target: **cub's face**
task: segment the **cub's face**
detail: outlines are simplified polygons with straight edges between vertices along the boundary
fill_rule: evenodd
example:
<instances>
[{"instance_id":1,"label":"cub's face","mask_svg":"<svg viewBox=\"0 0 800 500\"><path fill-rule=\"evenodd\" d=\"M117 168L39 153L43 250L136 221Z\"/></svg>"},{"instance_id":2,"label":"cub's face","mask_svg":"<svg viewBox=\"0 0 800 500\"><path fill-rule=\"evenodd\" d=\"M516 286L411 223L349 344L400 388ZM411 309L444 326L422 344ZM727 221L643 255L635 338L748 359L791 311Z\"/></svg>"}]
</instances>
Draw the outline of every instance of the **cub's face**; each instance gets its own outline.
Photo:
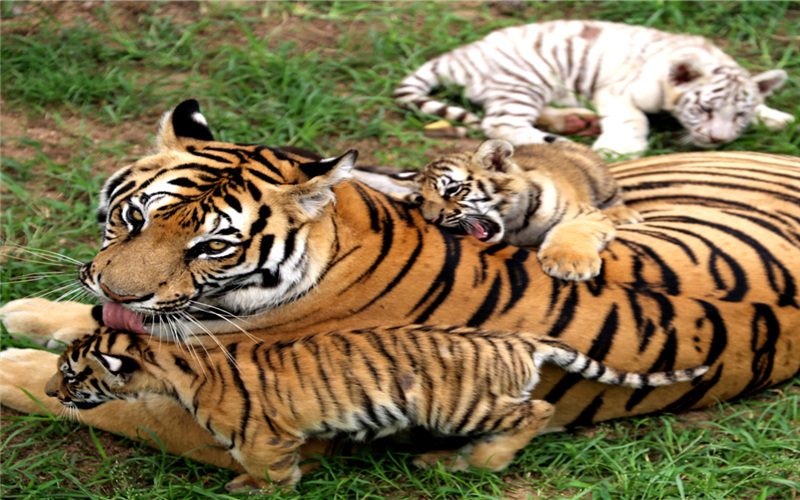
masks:
<instances>
[{"instance_id":1,"label":"cub's face","mask_svg":"<svg viewBox=\"0 0 800 500\"><path fill-rule=\"evenodd\" d=\"M704 74L698 69L688 66L673 70L673 78L677 78L679 83L676 87L679 93L672 113L688 133L687 140L700 147L707 148L732 141L740 136L756 115L756 108L772 90L782 84L786 73L776 70L752 77L744 70L738 67L718 67L710 74Z\"/></svg>"},{"instance_id":2,"label":"cub's face","mask_svg":"<svg viewBox=\"0 0 800 500\"><path fill-rule=\"evenodd\" d=\"M46 383L45 392L49 396L58 398L62 405L70 409L90 409L110 401L124 399L134 399L136 395L125 386L132 372L138 368L138 364L132 366L133 361L126 357L128 374L122 374L122 359L93 352L91 346L94 336L77 340L71 344L59 359L58 372ZM117 368L117 373L113 372L111 368Z\"/></svg>"},{"instance_id":3,"label":"cub's face","mask_svg":"<svg viewBox=\"0 0 800 500\"><path fill-rule=\"evenodd\" d=\"M491 242L499 241L503 236L502 216L497 209L503 196L493 178L472 162L471 155L456 154L443 157L427 166L417 179L417 198L423 217L432 223L455 231L462 234L469 234L482 241Z\"/></svg>"},{"instance_id":4,"label":"cub's face","mask_svg":"<svg viewBox=\"0 0 800 500\"><path fill-rule=\"evenodd\" d=\"M503 217L517 194L525 188L525 182L510 159L514 150L510 143L499 140L484 141L474 153L457 153L443 156L429 164L420 172L414 175L394 176L395 182L411 187L415 191L405 199L419 206L424 218L432 223L462 234L466 233L482 241L492 243L500 241L504 235Z\"/></svg>"},{"instance_id":5,"label":"cub's face","mask_svg":"<svg viewBox=\"0 0 800 500\"><path fill-rule=\"evenodd\" d=\"M104 228L103 246L96 256L80 270L81 285L102 299L124 304L126 308L151 317L153 322L167 322L191 312L193 316L243 315L273 307L312 287L324 263L325 238L332 238L318 227L334 197L331 187L348 175L357 154L354 150L338 158L314 160L257 145L242 145L214 142L195 101L186 101L165 119L160 138L161 150L116 173L106 184L102 193L99 219Z\"/></svg>"}]
</instances>

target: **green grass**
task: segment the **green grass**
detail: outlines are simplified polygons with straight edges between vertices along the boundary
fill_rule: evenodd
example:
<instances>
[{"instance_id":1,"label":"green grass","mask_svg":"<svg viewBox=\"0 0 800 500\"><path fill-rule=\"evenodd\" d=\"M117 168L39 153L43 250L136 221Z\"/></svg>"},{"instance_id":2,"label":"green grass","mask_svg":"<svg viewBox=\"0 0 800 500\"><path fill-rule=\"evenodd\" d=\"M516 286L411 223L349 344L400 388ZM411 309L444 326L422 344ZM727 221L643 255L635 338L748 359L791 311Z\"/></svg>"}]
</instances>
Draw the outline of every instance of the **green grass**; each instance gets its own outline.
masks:
<instances>
[{"instance_id":1,"label":"green grass","mask_svg":"<svg viewBox=\"0 0 800 500\"><path fill-rule=\"evenodd\" d=\"M537 20L589 17L707 35L754 73L780 66L791 78L767 103L800 117L800 52L800 4L789 2L569 2L523 3L518 10L485 4L328 2L171 4L167 3L0 3L3 113L0 229L3 245L0 302L31 295L63 296L64 281L74 280L75 267L18 249L22 247L56 252L84 262L99 242L93 213L100 184L115 168L148 151L159 115L185 98L197 97L218 138L231 141L294 145L332 154L357 146L361 163L418 166L458 142L428 139L420 129L431 117L399 111L389 96L397 82L425 60L501 27ZM412 470L409 456L401 453L363 454L348 461L328 460L294 492L282 492L279 498L796 498L800 487L799 393L796 381L761 396L686 415L645 417L604 424L584 432L540 436L504 474L452 474L442 470ZM233 473L165 454L140 444L46 416L5 416L1 436L2 498L228 498L223 487ZM777 132L755 127L725 148L800 155L800 133L796 126ZM654 117L650 154L684 151L674 119ZM2 336L0 348L27 344Z\"/></svg>"}]
</instances>

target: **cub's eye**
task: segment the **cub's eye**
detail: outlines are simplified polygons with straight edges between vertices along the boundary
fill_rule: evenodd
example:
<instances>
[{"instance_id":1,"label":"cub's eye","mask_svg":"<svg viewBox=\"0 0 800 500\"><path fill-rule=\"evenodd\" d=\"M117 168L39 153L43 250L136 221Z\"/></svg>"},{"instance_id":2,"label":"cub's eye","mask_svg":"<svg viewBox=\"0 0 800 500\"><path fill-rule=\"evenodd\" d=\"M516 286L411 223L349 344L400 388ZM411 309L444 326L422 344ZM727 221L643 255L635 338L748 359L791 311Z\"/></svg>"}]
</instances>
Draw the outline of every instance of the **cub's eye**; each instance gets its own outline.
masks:
<instances>
[{"instance_id":1,"label":"cub's eye","mask_svg":"<svg viewBox=\"0 0 800 500\"><path fill-rule=\"evenodd\" d=\"M712 109L711 107L705 106L700 106L700 108L703 112L707 113L711 113Z\"/></svg>"},{"instance_id":2,"label":"cub's eye","mask_svg":"<svg viewBox=\"0 0 800 500\"><path fill-rule=\"evenodd\" d=\"M454 196L459 193L462 189L462 185L460 184L451 184L446 187L444 191L444 195L448 197Z\"/></svg>"},{"instance_id":3,"label":"cub's eye","mask_svg":"<svg viewBox=\"0 0 800 500\"><path fill-rule=\"evenodd\" d=\"M78 385L78 380L74 378L67 378L66 381L67 384L71 386L75 386Z\"/></svg>"}]
</instances>

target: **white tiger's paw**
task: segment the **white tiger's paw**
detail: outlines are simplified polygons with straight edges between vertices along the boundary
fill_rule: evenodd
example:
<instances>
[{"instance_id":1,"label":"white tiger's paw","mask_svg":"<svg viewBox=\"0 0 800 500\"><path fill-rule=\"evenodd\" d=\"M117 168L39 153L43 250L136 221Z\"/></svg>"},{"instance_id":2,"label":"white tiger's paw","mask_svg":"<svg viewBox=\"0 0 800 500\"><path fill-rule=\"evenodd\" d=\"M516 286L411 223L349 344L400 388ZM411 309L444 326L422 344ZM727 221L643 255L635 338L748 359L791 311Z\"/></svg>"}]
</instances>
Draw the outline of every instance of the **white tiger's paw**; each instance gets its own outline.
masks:
<instances>
[{"instance_id":1,"label":"white tiger's paw","mask_svg":"<svg viewBox=\"0 0 800 500\"><path fill-rule=\"evenodd\" d=\"M794 116L790 114L770 108L764 105L759 105L756 109L756 114L759 122L771 129L780 129L784 127L795 120Z\"/></svg>"},{"instance_id":2,"label":"white tiger's paw","mask_svg":"<svg viewBox=\"0 0 800 500\"><path fill-rule=\"evenodd\" d=\"M538 255L544 272L555 278L572 281L585 281L598 275L602 265L602 261L597 250L588 246L585 247L555 244L540 248Z\"/></svg>"},{"instance_id":3,"label":"white tiger's paw","mask_svg":"<svg viewBox=\"0 0 800 500\"><path fill-rule=\"evenodd\" d=\"M90 333L100 325L92 317L92 306L73 302L53 302L40 298L13 300L0 308L0 320L10 334L27 336L39 344L55 349L64 343L68 343L77 338L82 337Z\"/></svg>"},{"instance_id":4,"label":"white tiger's paw","mask_svg":"<svg viewBox=\"0 0 800 500\"><path fill-rule=\"evenodd\" d=\"M46 351L35 349L22 349L12 348L0 351L0 400L4 406L26 413L39 412L46 410L55 415L62 413L62 407L56 399L46 396L44 389L47 382L57 371L57 365L58 355Z\"/></svg>"},{"instance_id":5,"label":"white tiger's paw","mask_svg":"<svg viewBox=\"0 0 800 500\"><path fill-rule=\"evenodd\" d=\"M633 159L641 157L647 148L647 140L638 138L617 138L608 133L602 133L592 146L592 149L604 156L609 161L619 161L625 159Z\"/></svg>"}]
</instances>

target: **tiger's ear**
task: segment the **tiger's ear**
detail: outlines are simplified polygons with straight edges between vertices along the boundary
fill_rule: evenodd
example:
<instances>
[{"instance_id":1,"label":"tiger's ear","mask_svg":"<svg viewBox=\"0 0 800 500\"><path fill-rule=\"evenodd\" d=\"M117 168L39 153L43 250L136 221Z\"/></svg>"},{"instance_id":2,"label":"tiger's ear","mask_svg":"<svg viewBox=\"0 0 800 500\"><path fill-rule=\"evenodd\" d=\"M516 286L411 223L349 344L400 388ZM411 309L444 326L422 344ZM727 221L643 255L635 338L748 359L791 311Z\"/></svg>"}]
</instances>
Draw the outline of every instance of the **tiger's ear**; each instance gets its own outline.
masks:
<instances>
[{"instance_id":1,"label":"tiger's ear","mask_svg":"<svg viewBox=\"0 0 800 500\"><path fill-rule=\"evenodd\" d=\"M182 102L172 111L165 114L160 124L158 143L161 151L177 150L184 151L197 141L214 141L213 136L209 128L205 117L201 114L199 104L196 100L192 99Z\"/></svg>"},{"instance_id":2,"label":"tiger's ear","mask_svg":"<svg viewBox=\"0 0 800 500\"><path fill-rule=\"evenodd\" d=\"M787 73L783 70L775 69L773 70L769 70L752 77L753 81L757 84L760 93L762 97L766 97L772 94L772 91L780 87L788 78Z\"/></svg>"},{"instance_id":3,"label":"tiger's ear","mask_svg":"<svg viewBox=\"0 0 800 500\"><path fill-rule=\"evenodd\" d=\"M358 155L358 151L350 150L339 157L322 159L317 161L299 164L299 169L309 178L304 182L287 186L289 192L306 215L312 218L317 216L325 206L332 202L335 198L332 188L344 179L349 177Z\"/></svg>"},{"instance_id":4,"label":"tiger's ear","mask_svg":"<svg viewBox=\"0 0 800 500\"><path fill-rule=\"evenodd\" d=\"M409 189L413 191L418 189L418 183L422 175L422 171L409 171L407 172L402 172L389 174L387 178L395 185Z\"/></svg>"},{"instance_id":5,"label":"tiger's ear","mask_svg":"<svg viewBox=\"0 0 800 500\"><path fill-rule=\"evenodd\" d=\"M140 369L139 364L132 358L125 356L121 356L102 353L95 350L92 354L94 358L102 364L105 369L112 375L119 378L122 383L128 382L131 378L134 372Z\"/></svg>"},{"instance_id":6,"label":"tiger's ear","mask_svg":"<svg viewBox=\"0 0 800 500\"><path fill-rule=\"evenodd\" d=\"M686 59L671 63L669 70L668 77L669 83L673 86L679 86L693 81L705 75L705 73L702 67L696 59Z\"/></svg>"},{"instance_id":7,"label":"tiger's ear","mask_svg":"<svg viewBox=\"0 0 800 500\"><path fill-rule=\"evenodd\" d=\"M498 172L507 173L510 166L508 160L513 156L514 150L513 146L509 142L502 140L490 140L482 143L473 155L473 160L487 170Z\"/></svg>"}]
</instances>

